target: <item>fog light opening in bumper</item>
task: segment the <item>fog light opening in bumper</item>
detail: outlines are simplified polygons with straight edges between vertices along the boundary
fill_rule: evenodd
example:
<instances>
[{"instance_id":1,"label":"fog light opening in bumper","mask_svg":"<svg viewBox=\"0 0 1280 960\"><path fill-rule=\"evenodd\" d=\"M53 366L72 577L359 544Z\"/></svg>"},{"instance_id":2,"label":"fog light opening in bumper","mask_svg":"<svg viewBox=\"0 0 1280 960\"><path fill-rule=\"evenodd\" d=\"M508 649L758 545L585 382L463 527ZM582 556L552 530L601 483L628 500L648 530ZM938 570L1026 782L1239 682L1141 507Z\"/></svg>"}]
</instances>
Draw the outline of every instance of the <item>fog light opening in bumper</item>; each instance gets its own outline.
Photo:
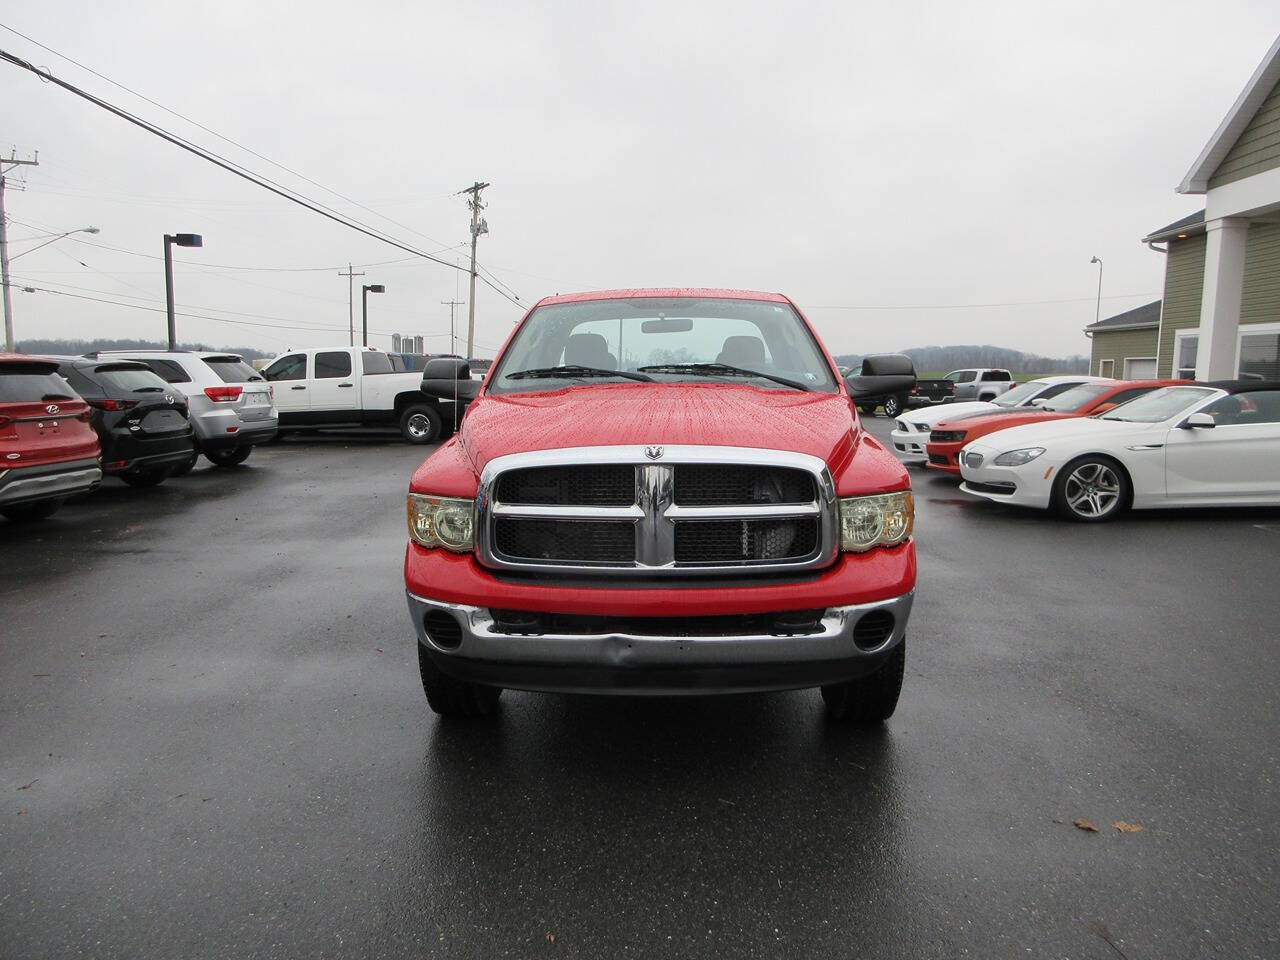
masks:
<instances>
[{"instance_id":1,"label":"fog light opening in bumper","mask_svg":"<svg viewBox=\"0 0 1280 960\"><path fill-rule=\"evenodd\" d=\"M430 610L423 617L423 627L428 640L433 644L443 649L453 650L459 647L462 641L462 630L456 619L449 614L439 610Z\"/></svg>"},{"instance_id":2,"label":"fog light opening in bumper","mask_svg":"<svg viewBox=\"0 0 1280 960\"><path fill-rule=\"evenodd\" d=\"M896 619L893 613L888 610L881 609L870 611L859 619L853 630L853 641L860 650L869 651L878 648L890 639L896 626Z\"/></svg>"}]
</instances>

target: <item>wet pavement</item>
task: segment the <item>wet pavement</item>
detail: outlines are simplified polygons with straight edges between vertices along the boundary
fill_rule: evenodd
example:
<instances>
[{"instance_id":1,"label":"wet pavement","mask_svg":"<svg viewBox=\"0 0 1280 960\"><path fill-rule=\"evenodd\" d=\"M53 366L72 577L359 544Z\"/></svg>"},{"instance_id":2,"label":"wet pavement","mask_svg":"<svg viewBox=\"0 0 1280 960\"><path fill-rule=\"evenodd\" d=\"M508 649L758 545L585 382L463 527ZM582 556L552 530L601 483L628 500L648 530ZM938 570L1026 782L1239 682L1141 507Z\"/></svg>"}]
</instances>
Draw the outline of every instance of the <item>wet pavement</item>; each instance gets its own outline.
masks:
<instances>
[{"instance_id":1,"label":"wet pavement","mask_svg":"<svg viewBox=\"0 0 1280 960\"><path fill-rule=\"evenodd\" d=\"M1280 511L1141 513L1102 527L1070 525L966 497L951 480L914 470L920 574L900 710L883 730L866 734L825 722L817 692L657 701L506 693L493 723L440 723L423 700L402 592L403 490L424 451L381 439L339 437L262 447L238 470L206 468L148 491L113 482L39 526L0 528L0 957L921 957L1183 958L1280 956L1278 752Z\"/></svg>"}]
</instances>

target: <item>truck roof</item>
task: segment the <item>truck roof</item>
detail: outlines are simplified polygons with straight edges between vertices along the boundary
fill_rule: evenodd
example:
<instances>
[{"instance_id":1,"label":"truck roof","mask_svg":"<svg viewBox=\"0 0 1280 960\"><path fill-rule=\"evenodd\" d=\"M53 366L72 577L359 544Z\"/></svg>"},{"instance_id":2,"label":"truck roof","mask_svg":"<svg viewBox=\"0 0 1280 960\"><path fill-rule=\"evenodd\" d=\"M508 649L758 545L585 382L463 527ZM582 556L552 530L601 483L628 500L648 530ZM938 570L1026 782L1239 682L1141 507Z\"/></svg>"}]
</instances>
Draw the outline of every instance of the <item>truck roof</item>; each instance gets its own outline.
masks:
<instances>
[{"instance_id":1,"label":"truck roof","mask_svg":"<svg viewBox=\"0 0 1280 960\"><path fill-rule=\"evenodd\" d=\"M542 298L536 305L542 305L599 300L653 298L665 299L682 297L756 300L790 303L788 298L779 293L715 288L625 288L558 295Z\"/></svg>"}]
</instances>

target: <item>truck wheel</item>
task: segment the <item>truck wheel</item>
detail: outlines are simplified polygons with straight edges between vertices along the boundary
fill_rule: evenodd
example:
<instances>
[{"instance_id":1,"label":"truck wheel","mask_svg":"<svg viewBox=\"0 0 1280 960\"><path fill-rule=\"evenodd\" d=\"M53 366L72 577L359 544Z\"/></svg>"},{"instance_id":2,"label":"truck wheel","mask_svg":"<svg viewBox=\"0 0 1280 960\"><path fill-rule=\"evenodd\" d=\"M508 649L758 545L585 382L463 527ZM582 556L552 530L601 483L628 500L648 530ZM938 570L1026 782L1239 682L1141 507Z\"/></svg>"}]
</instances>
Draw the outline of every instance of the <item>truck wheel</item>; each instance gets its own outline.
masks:
<instances>
[{"instance_id":1,"label":"truck wheel","mask_svg":"<svg viewBox=\"0 0 1280 960\"><path fill-rule=\"evenodd\" d=\"M248 457L252 450L252 445L227 449L208 451L204 454L218 467L231 467L243 463Z\"/></svg>"},{"instance_id":2,"label":"truck wheel","mask_svg":"<svg viewBox=\"0 0 1280 960\"><path fill-rule=\"evenodd\" d=\"M199 453L193 453L189 460L185 461L172 469L169 475L172 477L178 477L186 475L190 473L197 463L199 457Z\"/></svg>"},{"instance_id":3,"label":"truck wheel","mask_svg":"<svg viewBox=\"0 0 1280 960\"><path fill-rule=\"evenodd\" d=\"M1053 485L1051 503L1060 515L1072 520L1083 522L1101 522L1113 519L1127 507L1131 496L1131 483L1125 469L1114 459L1101 455L1086 455L1067 464L1060 469Z\"/></svg>"},{"instance_id":4,"label":"truck wheel","mask_svg":"<svg viewBox=\"0 0 1280 960\"><path fill-rule=\"evenodd\" d=\"M443 673L431 660L426 648L419 642L418 653L421 680L429 706L436 713L442 716L471 718L491 715L495 711L501 692L501 688L489 687L458 680Z\"/></svg>"},{"instance_id":5,"label":"truck wheel","mask_svg":"<svg viewBox=\"0 0 1280 960\"><path fill-rule=\"evenodd\" d=\"M12 522L19 523L38 521L48 518L65 502L60 499L56 499L27 504L19 504L0 509L0 514Z\"/></svg>"},{"instance_id":6,"label":"truck wheel","mask_svg":"<svg viewBox=\"0 0 1280 960\"><path fill-rule=\"evenodd\" d=\"M881 666L872 674L846 682L822 687L821 691L829 716L835 720L869 725L883 722L894 714L903 682L906 642L904 638Z\"/></svg>"},{"instance_id":7,"label":"truck wheel","mask_svg":"<svg viewBox=\"0 0 1280 960\"><path fill-rule=\"evenodd\" d=\"M905 405L903 398L896 396L890 396L883 401L883 408L886 416L892 419L897 417L902 411Z\"/></svg>"},{"instance_id":8,"label":"truck wheel","mask_svg":"<svg viewBox=\"0 0 1280 960\"><path fill-rule=\"evenodd\" d=\"M416 444L423 444L435 441L441 434L441 419L439 413L434 407L423 404L417 404L405 408L400 415L400 431L406 441Z\"/></svg>"}]
</instances>

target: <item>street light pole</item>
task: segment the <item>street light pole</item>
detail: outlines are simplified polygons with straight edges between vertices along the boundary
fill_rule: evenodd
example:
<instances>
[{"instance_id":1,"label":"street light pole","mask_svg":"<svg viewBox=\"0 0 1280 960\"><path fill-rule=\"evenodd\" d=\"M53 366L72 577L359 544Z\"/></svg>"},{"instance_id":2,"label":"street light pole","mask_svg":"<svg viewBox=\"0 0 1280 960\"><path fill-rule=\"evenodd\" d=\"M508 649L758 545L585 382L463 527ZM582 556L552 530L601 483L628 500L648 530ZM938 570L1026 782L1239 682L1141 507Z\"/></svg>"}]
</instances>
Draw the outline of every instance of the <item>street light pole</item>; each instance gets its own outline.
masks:
<instances>
[{"instance_id":1,"label":"street light pole","mask_svg":"<svg viewBox=\"0 0 1280 960\"><path fill-rule=\"evenodd\" d=\"M385 286L381 284L373 284L371 285L362 285L362 345L368 347L367 303L367 295L371 292L377 294L385 293Z\"/></svg>"},{"instance_id":2,"label":"street light pole","mask_svg":"<svg viewBox=\"0 0 1280 960\"><path fill-rule=\"evenodd\" d=\"M178 234L172 235L164 234L164 260L166 292L168 339L168 350L173 351L177 350L171 250L173 245L184 247L203 247L202 236L195 234Z\"/></svg>"},{"instance_id":3,"label":"street light pole","mask_svg":"<svg viewBox=\"0 0 1280 960\"><path fill-rule=\"evenodd\" d=\"M89 226L57 234L34 247L22 251L9 258L10 262L55 242L76 233L80 233L97 234L101 232L99 227L94 226Z\"/></svg>"},{"instance_id":4,"label":"street light pole","mask_svg":"<svg viewBox=\"0 0 1280 960\"><path fill-rule=\"evenodd\" d=\"M1098 264L1099 269L1097 295L1095 313L1095 324L1100 320L1100 305L1103 271L1103 262L1101 258L1093 256L1090 262Z\"/></svg>"}]
</instances>

